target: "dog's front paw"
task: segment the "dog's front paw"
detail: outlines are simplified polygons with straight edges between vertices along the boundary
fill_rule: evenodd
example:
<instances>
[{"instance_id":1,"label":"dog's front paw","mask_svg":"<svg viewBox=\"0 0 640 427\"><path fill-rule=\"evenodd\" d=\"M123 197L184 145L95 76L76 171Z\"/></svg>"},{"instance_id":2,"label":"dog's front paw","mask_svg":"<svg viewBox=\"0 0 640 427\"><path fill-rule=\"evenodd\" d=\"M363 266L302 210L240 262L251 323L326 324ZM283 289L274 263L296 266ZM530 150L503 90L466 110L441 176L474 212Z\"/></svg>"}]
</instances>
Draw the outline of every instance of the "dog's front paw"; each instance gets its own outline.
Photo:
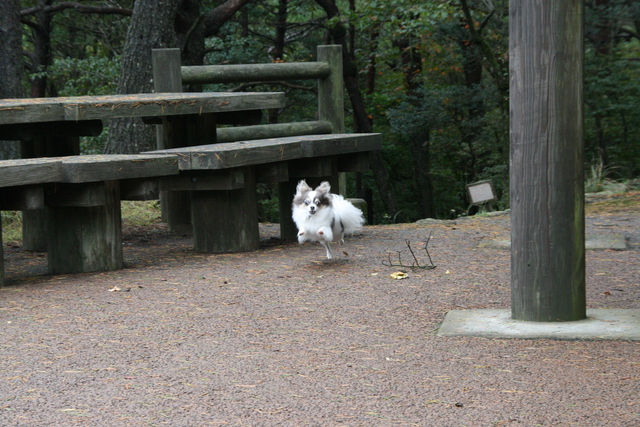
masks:
<instances>
[{"instance_id":1,"label":"dog's front paw","mask_svg":"<svg viewBox=\"0 0 640 427\"><path fill-rule=\"evenodd\" d=\"M332 241L333 241L333 233L331 229L331 228L324 226L322 228L321 226L317 233L322 239L328 243Z\"/></svg>"}]
</instances>

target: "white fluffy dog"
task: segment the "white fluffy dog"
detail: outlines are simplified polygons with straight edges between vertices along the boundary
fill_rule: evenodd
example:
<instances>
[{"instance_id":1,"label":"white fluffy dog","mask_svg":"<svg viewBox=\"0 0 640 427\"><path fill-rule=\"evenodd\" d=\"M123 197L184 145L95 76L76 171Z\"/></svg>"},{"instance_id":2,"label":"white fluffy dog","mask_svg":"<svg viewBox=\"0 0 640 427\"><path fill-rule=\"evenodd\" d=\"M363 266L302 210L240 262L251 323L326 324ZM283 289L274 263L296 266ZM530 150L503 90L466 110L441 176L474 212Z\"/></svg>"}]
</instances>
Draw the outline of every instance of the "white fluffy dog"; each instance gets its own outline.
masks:
<instances>
[{"instance_id":1,"label":"white fluffy dog","mask_svg":"<svg viewBox=\"0 0 640 427\"><path fill-rule=\"evenodd\" d=\"M301 180L297 186L297 191L293 200L292 209L292 217L298 229L298 240L301 244L306 241L319 242L325 247L327 258L330 259L334 256L329 243L333 242L344 243L343 236L350 233L361 230L365 221L362 211L354 206L340 195L330 193L330 184L324 180L315 190L308 186L305 180Z\"/></svg>"}]
</instances>

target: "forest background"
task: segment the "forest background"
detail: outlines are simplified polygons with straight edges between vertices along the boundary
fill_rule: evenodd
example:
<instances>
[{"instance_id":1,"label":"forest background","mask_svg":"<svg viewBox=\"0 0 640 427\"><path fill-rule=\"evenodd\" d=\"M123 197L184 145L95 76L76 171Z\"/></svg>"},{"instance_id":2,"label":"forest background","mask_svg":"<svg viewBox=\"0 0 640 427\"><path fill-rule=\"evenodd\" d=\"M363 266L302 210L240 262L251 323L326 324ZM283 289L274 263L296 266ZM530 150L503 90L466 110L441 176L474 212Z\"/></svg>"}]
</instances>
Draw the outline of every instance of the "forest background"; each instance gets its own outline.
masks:
<instances>
[{"instance_id":1,"label":"forest background","mask_svg":"<svg viewBox=\"0 0 640 427\"><path fill-rule=\"evenodd\" d=\"M151 92L151 48L181 47L183 65L313 61L318 44L342 44L343 50L347 128L357 132L381 132L385 141L381 152L372 158L372 171L349 181L350 196L362 196L366 189L373 189L375 223L414 221L426 217L447 218L468 212L467 183L490 179L499 198L496 208L509 208L508 0L215 0L113 0L73 2L52 0L0 0L0 98L91 95ZM587 191L598 191L607 183L630 183L640 174L640 0L586 0L585 19L585 128ZM237 86L208 85L186 90L285 91L289 105L264 115L267 122L310 120L315 114L314 81L254 83ZM156 148L154 131L138 122L124 120L110 123L102 136L81 141L84 153L132 153ZM277 191L265 184L261 189L261 220L277 221ZM0 141L0 158L19 157L18 144Z\"/></svg>"}]
</instances>

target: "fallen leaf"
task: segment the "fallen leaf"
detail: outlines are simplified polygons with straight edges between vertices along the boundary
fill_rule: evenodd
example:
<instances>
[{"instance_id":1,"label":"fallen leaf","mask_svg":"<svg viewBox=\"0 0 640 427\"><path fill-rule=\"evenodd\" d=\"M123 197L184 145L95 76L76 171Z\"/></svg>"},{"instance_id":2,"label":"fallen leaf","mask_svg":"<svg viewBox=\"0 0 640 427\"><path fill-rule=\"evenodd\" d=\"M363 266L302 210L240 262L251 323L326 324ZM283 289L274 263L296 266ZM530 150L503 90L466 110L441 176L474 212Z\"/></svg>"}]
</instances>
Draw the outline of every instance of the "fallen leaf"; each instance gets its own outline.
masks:
<instances>
[{"instance_id":1,"label":"fallen leaf","mask_svg":"<svg viewBox=\"0 0 640 427\"><path fill-rule=\"evenodd\" d=\"M408 277L407 273L398 271L398 272L391 273L390 277L394 279L398 279L398 280L407 278Z\"/></svg>"}]
</instances>

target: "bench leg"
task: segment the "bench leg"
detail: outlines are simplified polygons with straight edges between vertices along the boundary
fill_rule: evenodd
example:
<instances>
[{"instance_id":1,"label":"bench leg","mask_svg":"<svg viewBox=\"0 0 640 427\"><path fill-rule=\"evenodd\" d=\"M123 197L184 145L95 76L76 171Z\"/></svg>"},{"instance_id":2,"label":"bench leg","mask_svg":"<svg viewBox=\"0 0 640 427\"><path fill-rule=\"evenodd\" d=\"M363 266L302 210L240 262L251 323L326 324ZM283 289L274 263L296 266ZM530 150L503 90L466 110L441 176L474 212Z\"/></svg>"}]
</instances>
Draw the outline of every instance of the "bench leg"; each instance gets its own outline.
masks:
<instances>
[{"instance_id":1,"label":"bench leg","mask_svg":"<svg viewBox=\"0 0 640 427\"><path fill-rule=\"evenodd\" d=\"M257 206L257 195L255 171L253 168L245 168L245 188L229 190L212 190L192 191L191 202L194 248L196 252L213 253L242 252L259 249L259 232Z\"/></svg>"},{"instance_id":2,"label":"bench leg","mask_svg":"<svg viewBox=\"0 0 640 427\"><path fill-rule=\"evenodd\" d=\"M297 228L292 218L292 204L293 198L296 192L297 181L289 181L278 183L279 208L280 222L280 229L281 239L288 241L297 241Z\"/></svg>"},{"instance_id":3,"label":"bench leg","mask_svg":"<svg viewBox=\"0 0 640 427\"><path fill-rule=\"evenodd\" d=\"M22 226L23 236L22 248L27 251L31 251L42 252L46 251L47 245L47 235L46 231L47 225L47 209L38 209L36 210L30 210L22 211L22 218L23 222Z\"/></svg>"},{"instance_id":4,"label":"bench leg","mask_svg":"<svg viewBox=\"0 0 640 427\"><path fill-rule=\"evenodd\" d=\"M44 137L37 137L33 140L21 142L21 158L27 158L52 157L78 155L80 154L80 140L78 136L46 136ZM46 209L22 211L23 231L23 236L22 249L29 251L45 252L47 248L47 224L48 222Z\"/></svg>"},{"instance_id":5,"label":"bench leg","mask_svg":"<svg viewBox=\"0 0 640 427\"><path fill-rule=\"evenodd\" d=\"M168 231L175 231L179 230L183 227L191 225L191 220L189 208L190 200L190 195L188 191L163 191L160 196L160 200L162 212L162 219L167 225Z\"/></svg>"},{"instance_id":6,"label":"bench leg","mask_svg":"<svg viewBox=\"0 0 640 427\"><path fill-rule=\"evenodd\" d=\"M105 185L105 205L87 207L67 206L49 207L48 254L48 269L51 274L77 273L123 269L122 240L122 229L120 209L119 183L115 181L107 181Z\"/></svg>"}]
</instances>

